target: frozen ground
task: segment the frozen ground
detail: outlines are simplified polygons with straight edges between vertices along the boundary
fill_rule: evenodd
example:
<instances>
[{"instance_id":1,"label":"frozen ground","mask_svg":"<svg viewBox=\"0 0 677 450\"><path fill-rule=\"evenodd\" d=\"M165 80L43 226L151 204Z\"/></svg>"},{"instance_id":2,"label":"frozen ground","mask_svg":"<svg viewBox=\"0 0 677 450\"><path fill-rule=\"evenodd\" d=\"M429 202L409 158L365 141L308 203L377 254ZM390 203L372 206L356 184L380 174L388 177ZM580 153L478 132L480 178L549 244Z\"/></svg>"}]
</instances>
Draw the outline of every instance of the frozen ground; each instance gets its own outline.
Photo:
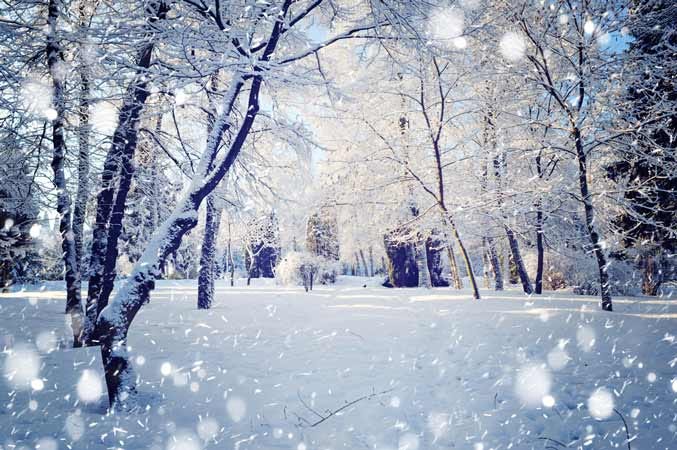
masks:
<instances>
[{"instance_id":1,"label":"frozen ground","mask_svg":"<svg viewBox=\"0 0 677 450\"><path fill-rule=\"evenodd\" d=\"M111 448L192 450L201 449L413 449L451 448L480 450L497 449L677 449L677 301L666 299L615 299L615 313L599 312L596 299L557 293L530 299L513 290L500 294L485 291L483 301L471 301L469 293L443 289L388 290L361 279L341 279L339 285L310 293L263 284L231 288L219 283L216 303L210 311L197 311L194 282L160 282L150 304L143 308L132 327L129 343L138 374L142 411L128 415L106 415L105 396L98 397L100 366L97 351L52 349L64 337L63 293L51 285L42 290L0 294L0 343L5 350L0 360L4 375L0 382L0 449L83 449ZM628 426L629 444L621 414Z\"/></svg>"}]
</instances>

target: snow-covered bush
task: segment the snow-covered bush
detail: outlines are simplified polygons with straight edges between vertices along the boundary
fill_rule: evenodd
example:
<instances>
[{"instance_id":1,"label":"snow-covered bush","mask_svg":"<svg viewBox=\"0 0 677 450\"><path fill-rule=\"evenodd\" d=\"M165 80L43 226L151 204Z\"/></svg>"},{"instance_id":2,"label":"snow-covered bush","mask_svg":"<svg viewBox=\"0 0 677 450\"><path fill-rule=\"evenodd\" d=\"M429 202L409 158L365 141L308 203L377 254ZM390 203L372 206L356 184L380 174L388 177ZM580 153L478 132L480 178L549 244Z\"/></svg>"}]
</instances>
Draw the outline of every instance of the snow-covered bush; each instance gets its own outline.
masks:
<instances>
[{"instance_id":1,"label":"snow-covered bush","mask_svg":"<svg viewBox=\"0 0 677 450\"><path fill-rule=\"evenodd\" d=\"M316 256L305 252L288 252L282 259L276 269L276 278L279 284L290 286L298 286L303 285L312 288L312 284L330 284L335 282L338 269L337 262L329 260L320 256Z\"/></svg>"}]
</instances>

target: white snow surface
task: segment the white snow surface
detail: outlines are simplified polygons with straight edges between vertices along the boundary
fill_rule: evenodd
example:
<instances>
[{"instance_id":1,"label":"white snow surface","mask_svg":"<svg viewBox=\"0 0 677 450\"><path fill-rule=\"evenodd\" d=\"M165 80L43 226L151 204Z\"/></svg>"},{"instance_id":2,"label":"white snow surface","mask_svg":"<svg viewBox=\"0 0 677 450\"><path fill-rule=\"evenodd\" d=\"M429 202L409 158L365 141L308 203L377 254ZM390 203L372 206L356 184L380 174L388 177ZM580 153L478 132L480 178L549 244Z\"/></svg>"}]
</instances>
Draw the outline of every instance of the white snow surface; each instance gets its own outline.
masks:
<instances>
[{"instance_id":1,"label":"white snow surface","mask_svg":"<svg viewBox=\"0 0 677 450\"><path fill-rule=\"evenodd\" d=\"M615 298L614 313L600 312L596 298L557 293L528 297L515 289L499 293L483 290L483 300L473 301L468 291L381 288L376 279L344 277L333 287L319 287L309 293L256 280L253 286L218 284L212 310L196 310L196 281L159 281L150 303L142 308L129 333L129 354L139 378L138 412L107 414L105 387L99 398L102 369L98 348L68 350L64 310L65 294L58 283L0 295L0 364L3 376L0 380L0 448L5 449L225 449L507 449L627 449L628 441L622 417L627 423L631 449L677 449L677 301L665 298ZM31 355L24 367L16 355ZM21 380L8 378L13 370Z\"/></svg>"}]
</instances>

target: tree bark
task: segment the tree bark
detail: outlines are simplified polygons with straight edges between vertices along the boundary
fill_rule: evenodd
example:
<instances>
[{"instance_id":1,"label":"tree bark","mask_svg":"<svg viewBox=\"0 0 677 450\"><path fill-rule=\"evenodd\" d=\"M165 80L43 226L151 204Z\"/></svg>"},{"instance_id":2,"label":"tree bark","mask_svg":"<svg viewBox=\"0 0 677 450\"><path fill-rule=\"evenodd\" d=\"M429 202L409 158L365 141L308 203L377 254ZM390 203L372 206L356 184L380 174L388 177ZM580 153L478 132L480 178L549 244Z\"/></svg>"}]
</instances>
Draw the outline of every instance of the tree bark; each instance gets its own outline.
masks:
<instances>
[{"instance_id":1,"label":"tree bark","mask_svg":"<svg viewBox=\"0 0 677 450\"><path fill-rule=\"evenodd\" d=\"M647 254L642 257L643 280L642 285L642 294L650 296L656 296L663 281L663 279L660 261L660 256L652 254Z\"/></svg>"},{"instance_id":2,"label":"tree bark","mask_svg":"<svg viewBox=\"0 0 677 450\"><path fill-rule=\"evenodd\" d=\"M612 302L609 277L608 272L608 265L600 237L595 227L595 219L594 208L589 190L588 181L587 156L583 147L582 138L579 129L574 125L572 134L575 144L578 163L579 175L578 179L582 202L584 206L584 213L586 226L598 268L601 293L601 306L604 311L612 311Z\"/></svg>"},{"instance_id":3,"label":"tree bark","mask_svg":"<svg viewBox=\"0 0 677 450\"><path fill-rule=\"evenodd\" d=\"M367 263L363 250L360 247L359 253L363 267L364 267L364 277L369 276L368 266Z\"/></svg>"},{"instance_id":4,"label":"tree bark","mask_svg":"<svg viewBox=\"0 0 677 450\"><path fill-rule=\"evenodd\" d=\"M447 242L446 248L450 266L450 274L454 287L459 290L462 289L462 280L460 276L459 270L453 249L453 246L451 242Z\"/></svg>"},{"instance_id":5,"label":"tree bark","mask_svg":"<svg viewBox=\"0 0 677 450\"><path fill-rule=\"evenodd\" d=\"M369 255L370 271L369 276L372 277L374 276L374 264L373 247L371 246L369 246Z\"/></svg>"},{"instance_id":6,"label":"tree bark","mask_svg":"<svg viewBox=\"0 0 677 450\"><path fill-rule=\"evenodd\" d=\"M429 269L428 268L428 264L426 248L424 239L418 241L414 246L415 252L416 264L418 271L418 286L428 289L432 287Z\"/></svg>"},{"instance_id":7,"label":"tree bark","mask_svg":"<svg viewBox=\"0 0 677 450\"><path fill-rule=\"evenodd\" d=\"M210 309L213 302L214 292L215 266L216 240L219 230L221 215L221 211L215 204L214 194L207 196L204 235L202 246L198 282L198 294L197 305L198 309Z\"/></svg>"},{"instance_id":8,"label":"tree bark","mask_svg":"<svg viewBox=\"0 0 677 450\"><path fill-rule=\"evenodd\" d=\"M73 337L73 347L80 347L82 343L83 321L83 311L81 301L81 279L77 261L75 237L71 225L72 214L71 205L64 169L66 154L66 146L64 132L65 115L66 111L63 77L63 56L57 34L57 23L60 13L58 0L50 0L48 6L48 31L46 52L48 69L52 79L53 87L53 104L56 111L56 117L52 121L53 157L51 163L51 167L54 173L54 181L57 191L57 212L59 216L59 231L61 236L66 287L66 314L70 314Z\"/></svg>"},{"instance_id":9,"label":"tree bark","mask_svg":"<svg viewBox=\"0 0 677 450\"><path fill-rule=\"evenodd\" d=\"M84 239L83 232L89 194L89 174L90 164L89 159L90 131L89 109L91 100L90 75L88 62L84 60L85 47L82 42L79 48L80 52L78 66L78 72L80 80L78 104L78 186L74 205L72 225L75 243L76 260L80 274L84 273L83 266L83 255ZM88 24L89 17L86 11L87 2L82 2L79 6L80 33L85 37Z\"/></svg>"},{"instance_id":10,"label":"tree bark","mask_svg":"<svg viewBox=\"0 0 677 450\"><path fill-rule=\"evenodd\" d=\"M508 240L513 262L519 279L521 282L523 289L526 294L532 294L533 292L532 286L521 255L518 242L511 228L505 225L505 230Z\"/></svg>"},{"instance_id":11,"label":"tree bark","mask_svg":"<svg viewBox=\"0 0 677 450\"><path fill-rule=\"evenodd\" d=\"M544 249L543 226L543 213L540 200L537 204L536 219L536 239L537 259L537 263L535 283L535 294L542 294L543 286L544 258Z\"/></svg>"},{"instance_id":12,"label":"tree bark","mask_svg":"<svg viewBox=\"0 0 677 450\"><path fill-rule=\"evenodd\" d=\"M488 254L493 272L495 284L494 289L497 291L502 291L504 288L504 283L503 272L502 268L498 254L496 250L496 245L492 237L487 237L488 245Z\"/></svg>"},{"instance_id":13,"label":"tree bark","mask_svg":"<svg viewBox=\"0 0 677 450\"><path fill-rule=\"evenodd\" d=\"M477 300L481 299L479 290L474 272L472 268L472 263L465 247L461 239L456 226L453 220L445 208L443 208L443 216L453 235L460 250L463 261L465 265L473 293L473 297Z\"/></svg>"},{"instance_id":14,"label":"tree bark","mask_svg":"<svg viewBox=\"0 0 677 450\"><path fill-rule=\"evenodd\" d=\"M96 341L94 331L97 315L103 308L98 306L99 299L104 282L106 257L110 255L107 248L111 240L108 235L111 216L115 201L114 197L117 189L116 182L122 174L121 167L131 167L138 136L138 124L145 102L149 95L147 70L150 66L154 47L154 23L165 18L169 5L163 2L148 2L146 11L148 18L148 40L140 50L137 56L137 68L135 76L128 87L118 117L118 124L114 133L111 146L106 156L101 177L101 188L97 196L97 207L90 254L88 295L86 308L85 341L90 344ZM126 192L119 199L123 201L123 208Z\"/></svg>"},{"instance_id":15,"label":"tree bark","mask_svg":"<svg viewBox=\"0 0 677 450\"><path fill-rule=\"evenodd\" d=\"M519 244L512 229L506 224L507 218L503 207L502 176L505 169L506 171L505 154L495 156L493 161L494 171L496 182L498 204L504 224L503 224L508 240L509 246L516 272L522 285L523 289L526 294L532 294L533 291L529 277L524 265L519 248Z\"/></svg>"}]
</instances>

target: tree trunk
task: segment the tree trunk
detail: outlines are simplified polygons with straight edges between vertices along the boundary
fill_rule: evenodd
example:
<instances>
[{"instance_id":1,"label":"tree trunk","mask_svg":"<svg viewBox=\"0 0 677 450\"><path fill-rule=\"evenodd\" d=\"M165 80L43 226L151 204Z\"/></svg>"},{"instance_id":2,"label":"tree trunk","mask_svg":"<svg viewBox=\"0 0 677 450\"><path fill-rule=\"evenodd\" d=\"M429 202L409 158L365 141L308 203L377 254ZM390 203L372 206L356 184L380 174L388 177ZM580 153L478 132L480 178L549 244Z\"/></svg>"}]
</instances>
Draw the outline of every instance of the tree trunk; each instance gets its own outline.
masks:
<instances>
[{"instance_id":1,"label":"tree trunk","mask_svg":"<svg viewBox=\"0 0 677 450\"><path fill-rule=\"evenodd\" d=\"M371 246L369 246L369 257L370 271L369 275L370 277L374 277L374 264L373 247Z\"/></svg>"},{"instance_id":2,"label":"tree trunk","mask_svg":"<svg viewBox=\"0 0 677 450\"><path fill-rule=\"evenodd\" d=\"M388 276L388 285L395 288L408 287L414 287L418 286L418 270L415 255L414 244L407 242L402 242L399 236L398 230L389 232L384 235L384 247L387 255L384 259L386 263L386 272Z\"/></svg>"},{"instance_id":3,"label":"tree trunk","mask_svg":"<svg viewBox=\"0 0 677 450\"><path fill-rule=\"evenodd\" d=\"M246 285L250 287L252 275L255 268L255 256L253 252L249 246L248 245L245 249L246 255L249 255L249 260L247 266L247 280Z\"/></svg>"},{"instance_id":4,"label":"tree trunk","mask_svg":"<svg viewBox=\"0 0 677 450\"><path fill-rule=\"evenodd\" d=\"M447 224L450 228L458 246L461 252L461 256L463 259L469 279L473 293L473 297L477 300L481 299L479 290L472 266L472 263L458 232L458 230L453 220L445 209L442 211L444 212L443 216Z\"/></svg>"},{"instance_id":5,"label":"tree trunk","mask_svg":"<svg viewBox=\"0 0 677 450\"><path fill-rule=\"evenodd\" d=\"M121 168L120 181L112 211L111 211L106 240L106 246L103 267L102 280L100 292L97 301L97 315L107 305L110 295L113 290L117 274L116 265L119 254L118 244L119 238L122 233L122 224L125 212L126 203L126 199L131 187L132 178L135 170L133 161L130 159L125 159Z\"/></svg>"},{"instance_id":6,"label":"tree trunk","mask_svg":"<svg viewBox=\"0 0 677 450\"><path fill-rule=\"evenodd\" d=\"M58 0L50 0L48 7L48 21L49 29L47 39L47 63L53 86L53 102L57 117L52 120L53 157L51 163L54 174L54 181L57 191L57 212L59 216L59 230L61 235L67 297L66 302L66 314L70 314L73 337L73 346L78 347L82 346L83 312L81 301L81 279L77 261L76 246L73 231L71 227L71 204L64 169L66 154L66 145L64 133L64 128L66 108L64 94L63 74L60 65L64 63L62 52L57 35L57 21L60 14Z\"/></svg>"},{"instance_id":7,"label":"tree trunk","mask_svg":"<svg viewBox=\"0 0 677 450\"><path fill-rule=\"evenodd\" d=\"M164 19L169 8L166 2L149 2L147 9L149 38L139 51L137 58L137 69L134 77L127 89L118 117L118 124L114 133L111 146L104 161L99 192L97 196L97 207L90 254L89 274L90 274L86 309L85 342L90 343L95 340L94 330L98 312L103 309L97 306L104 280L104 268L107 252L109 224L114 204L114 197L117 189L116 182L126 161L132 161L138 138L138 123L146 100L151 92L147 89L148 79L147 70L150 66L154 46L155 22Z\"/></svg>"},{"instance_id":8,"label":"tree trunk","mask_svg":"<svg viewBox=\"0 0 677 450\"><path fill-rule=\"evenodd\" d=\"M364 253L362 249L361 250L360 248L359 253L361 259L362 265L364 268L364 276L369 276L368 268L366 260Z\"/></svg>"},{"instance_id":9,"label":"tree trunk","mask_svg":"<svg viewBox=\"0 0 677 450\"><path fill-rule=\"evenodd\" d=\"M228 222L228 239L227 246L228 258L230 278L230 286L233 287L234 285L234 277L235 271L234 260L232 250L231 224L230 219Z\"/></svg>"},{"instance_id":10,"label":"tree trunk","mask_svg":"<svg viewBox=\"0 0 677 450\"><path fill-rule=\"evenodd\" d=\"M72 225L75 243L76 260L80 274L84 273L83 266L83 252L84 240L83 231L89 194L89 172L90 164L89 159L90 129L89 110L91 98L90 77L88 62L84 60L85 45L81 43L79 47L80 52L78 66L78 71L80 80L78 106L78 183L76 197L74 205ZM89 18L86 12L86 2L82 2L79 7L80 32L85 36Z\"/></svg>"},{"instance_id":11,"label":"tree trunk","mask_svg":"<svg viewBox=\"0 0 677 450\"><path fill-rule=\"evenodd\" d=\"M521 255L518 242L512 230L506 225L505 229L508 240L512 258L516 272L521 283L524 291L527 294L532 294L533 292L532 286Z\"/></svg>"},{"instance_id":12,"label":"tree trunk","mask_svg":"<svg viewBox=\"0 0 677 450\"><path fill-rule=\"evenodd\" d=\"M455 288L456 289L461 290L463 286L454 252L452 243L448 242L446 246L450 267L450 273L451 279Z\"/></svg>"},{"instance_id":13,"label":"tree trunk","mask_svg":"<svg viewBox=\"0 0 677 450\"><path fill-rule=\"evenodd\" d=\"M428 266L427 254L425 246L425 240L420 240L414 245L415 252L416 264L418 271L418 286L428 289L432 287L429 269Z\"/></svg>"},{"instance_id":14,"label":"tree trunk","mask_svg":"<svg viewBox=\"0 0 677 450\"><path fill-rule=\"evenodd\" d=\"M488 250L489 254L488 254L493 272L494 276L495 284L495 291L502 291L504 288L504 282L502 266L496 250L496 245L492 237L487 237Z\"/></svg>"},{"instance_id":15,"label":"tree trunk","mask_svg":"<svg viewBox=\"0 0 677 450\"><path fill-rule=\"evenodd\" d=\"M544 260L544 250L543 227L543 213L540 200L537 204L536 221L536 239L537 259L537 263L535 283L535 294L542 294L543 284Z\"/></svg>"},{"instance_id":16,"label":"tree trunk","mask_svg":"<svg viewBox=\"0 0 677 450\"><path fill-rule=\"evenodd\" d=\"M355 252L354 255L355 261L355 265L356 269L355 270L356 276L361 276L362 274L358 252Z\"/></svg>"},{"instance_id":17,"label":"tree trunk","mask_svg":"<svg viewBox=\"0 0 677 450\"><path fill-rule=\"evenodd\" d=\"M606 255L605 255L600 237L595 227L595 221L594 208L589 191L587 176L587 156L583 147L582 138L579 129L574 126L572 134L574 139L578 161L579 177L579 186L584 209L586 227L598 267L601 297L601 306L604 311L612 311L612 302Z\"/></svg>"},{"instance_id":18,"label":"tree trunk","mask_svg":"<svg viewBox=\"0 0 677 450\"><path fill-rule=\"evenodd\" d=\"M214 291L216 240L218 235L220 223L221 211L215 205L215 200L213 194L207 196L206 207L206 215L203 242L201 252L200 266L198 282L198 296L197 305L198 309L209 309L213 303Z\"/></svg>"},{"instance_id":19,"label":"tree trunk","mask_svg":"<svg viewBox=\"0 0 677 450\"><path fill-rule=\"evenodd\" d=\"M642 257L643 280L642 285L642 294L650 296L656 296L663 281L663 279L660 261L660 257L653 254L647 254Z\"/></svg>"},{"instance_id":20,"label":"tree trunk","mask_svg":"<svg viewBox=\"0 0 677 450\"><path fill-rule=\"evenodd\" d=\"M489 253L488 249L486 245L486 239L483 239L483 250L482 254L483 258L482 257L483 265L483 273L484 285L485 289L490 289L491 285L491 271Z\"/></svg>"}]
</instances>

